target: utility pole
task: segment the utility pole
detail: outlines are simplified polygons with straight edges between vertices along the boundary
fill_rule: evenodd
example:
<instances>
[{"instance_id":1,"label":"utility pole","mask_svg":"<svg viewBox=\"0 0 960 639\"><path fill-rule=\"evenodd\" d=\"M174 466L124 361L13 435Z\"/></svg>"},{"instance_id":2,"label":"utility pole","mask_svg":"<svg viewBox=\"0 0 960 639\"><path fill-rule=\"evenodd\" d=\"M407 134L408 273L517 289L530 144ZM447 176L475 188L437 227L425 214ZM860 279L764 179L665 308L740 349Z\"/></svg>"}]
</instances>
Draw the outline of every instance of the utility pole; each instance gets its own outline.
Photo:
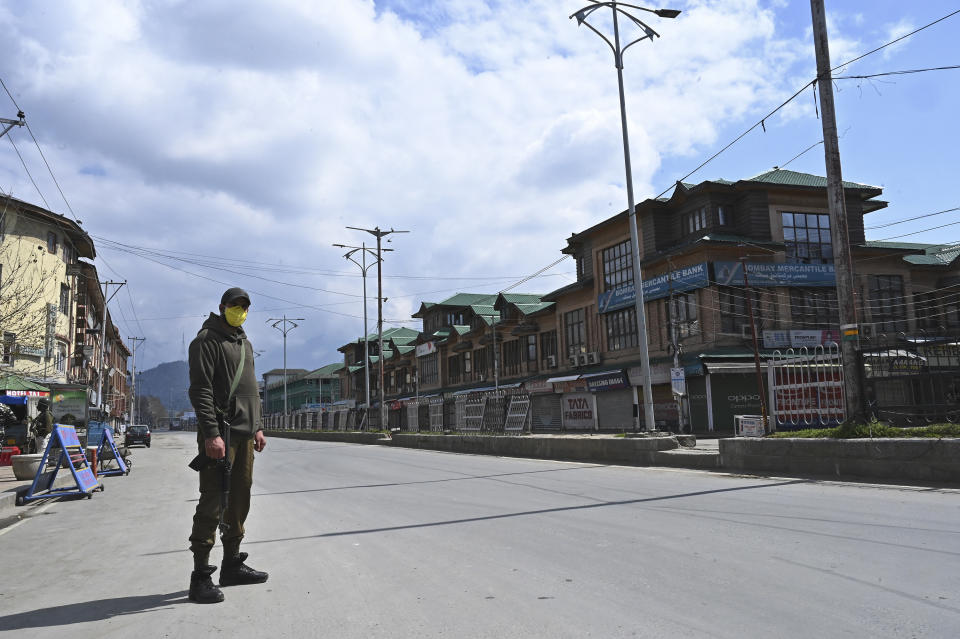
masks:
<instances>
[{"instance_id":1,"label":"utility pole","mask_svg":"<svg viewBox=\"0 0 960 639\"><path fill-rule=\"evenodd\" d=\"M747 270L747 264L744 257L740 257L740 263L742 267L747 310L749 316L751 329L758 391L761 404L761 413L764 432L769 432L768 427L767 407L759 354L758 338L756 329L752 299L753 295L749 285Z\"/></svg>"},{"instance_id":2,"label":"utility pole","mask_svg":"<svg viewBox=\"0 0 960 639\"><path fill-rule=\"evenodd\" d=\"M284 400L283 427L285 430L288 426L288 406L287 383L287 366L286 347L287 333L298 326L297 321L304 321L304 318L287 318L285 315L281 318L270 318L266 322L274 322L272 326L283 333L283 378Z\"/></svg>"},{"instance_id":3,"label":"utility pole","mask_svg":"<svg viewBox=\"0 0 960 639\"><path fill-rule=\"evenodd\" d=\"M377 240L376 254L377 258L378 292L378 356L379 398L379 425L382 430L388 430L386 422L386 408L384 402L384 367L383 344L383 318L382 305L384 300L382 292L382 249L381 242L382 238L394 233L408 233L409 231L392 229L385 231L377 227L370 229L348 226L349 229L365 231L375 236Z\"/></svg>"},{"instance_id":4,"label":"utility pole","mask_svg":"<svg viewBox=\"0 0 960 639\"><path fill-rule=\"evenodd\" d=\"M103 304L101 328L100 354L98 372L98 383L97 398L100 420L104 422L103 382L106 348L106 332L107 310L108 303L119 291L126 283L126 279L122 282L118 282L110 281L102 282L103 290ZM118 286L113 294L107 297L110 286Z\"/></svg>"},{"instance_id":5,"label":"utility pole","mask_svg":"<svg viewBox=\"0 0 960 639\"><path fill-rule=\"evenodd\" d=\"M864 399L860 363L859 333L855 299L855 290L839 148L833 93L826 19L823 0L811 0L811 4L824 145L827 182L828 209L831 222L831 238L833 247L837 294L841 328L841 348L847 421L864 422Z\"/></svg>"},{"instance_id":6,"label":"utility pole","mask_svg":"<svg viewBox=\"0 0 960 639\"><path fill-rule=\"evenodd\" d=\"M136 410L137 406L136 399L136 358L137 342L141 342L145 341L145 337L127 337L133 343L132 356L132 366L131 395L132 399L131 406L131 414L130 421L131 425L136 424Z\"/></svg>"},{"instance_id":7,"label":"utility pole","mask_svg":"<svg viewBox=\"0 0 960 639\"><path fill-rule=\"evenodd\" d=\"M673 274L673 267L672 263L668 258L668 276L670 319L670 327L669 325L671 347L673 351L673 368L676 369L680 368L680 355L681 347L679 339L678 330L677 306L675 300L672 284ZM675 392L674 396L678 412L678 431L683 434L685 427L685 420L683 396Z\"/></svg>"},{"instance_id":8,"label":"utility pole","mask_svg":"<svg viewBox=\"0 0 960 639\"><path fill-rule=\"evenodd\" d=\"M374 264L367 265L366 258L368 253L372 255L379 265L379 255L362 243L360 247L334 243L334 247L350 249L343 257L360 267L362 275L363 287L363 309L364 331L363 335L364 353L365 412L359 429L363 430L368 418L370 407L369 349L369 335L367 319L367 289L366 285L367 269ZM352 256L360 250L363 259L359 262ZM394 249L382 249L384 253Z\"/></svg>"},{"instance_id":9,"label":"utility pole","mask_svg":"<svg viewBox=\"0 0 960 639\"><path fill-rule=\"evenodd\" d=\"M0 134L0 138L7 134L14 126L25 126L25 116L23 111L18 111L17 118L16 120L4 118L0 118L0 125L7 125Z\"/></svg>"}]
</instances>

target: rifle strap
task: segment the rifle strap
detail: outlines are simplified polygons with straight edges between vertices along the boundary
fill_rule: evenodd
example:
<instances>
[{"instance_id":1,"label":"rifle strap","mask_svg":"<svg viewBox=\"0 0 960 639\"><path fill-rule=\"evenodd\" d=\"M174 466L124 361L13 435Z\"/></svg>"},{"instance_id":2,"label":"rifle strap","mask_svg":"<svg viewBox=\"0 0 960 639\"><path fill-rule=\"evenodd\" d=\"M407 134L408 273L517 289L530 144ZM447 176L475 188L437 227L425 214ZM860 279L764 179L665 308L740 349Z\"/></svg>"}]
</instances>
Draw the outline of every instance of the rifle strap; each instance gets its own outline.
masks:
<instances>
[{"instance_id":1,"label":"rifle strap","mask_svg":"<svg viewBox=\"0 0 960 639\"><path fill-rule=\"evenodd\" d=\"M240 360L232 380L230 390L227 399L227 406L229 407L230 402L234 395L239 384L245 361L245 342L241 339L241 345ZM221 414L225 414L225 411L215 406L216 410ZM229 438L229 432L223 435Z\"/></svg>"}]
</instances>

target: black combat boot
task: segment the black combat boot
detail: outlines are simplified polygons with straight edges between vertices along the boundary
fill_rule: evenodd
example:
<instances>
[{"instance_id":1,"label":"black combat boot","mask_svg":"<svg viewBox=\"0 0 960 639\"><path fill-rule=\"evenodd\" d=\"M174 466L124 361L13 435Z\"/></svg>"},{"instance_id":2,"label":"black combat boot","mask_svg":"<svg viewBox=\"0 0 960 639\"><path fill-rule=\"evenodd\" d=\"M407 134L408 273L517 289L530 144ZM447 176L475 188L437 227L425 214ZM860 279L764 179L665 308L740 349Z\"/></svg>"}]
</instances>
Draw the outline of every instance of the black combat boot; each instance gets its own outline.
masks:
<instances>
[{"instance_id":1,"label":"black combat boot","mask_svg":"<svg viewBox=\"0 0 960 639\"><path fill-rule=\"evenodd\" d=\"M230 558L225 556L221 568L221 574L219 580L221 586L243 585L250 584L257 584L266 582L268 578L268 573L253 569L244 564L248 554L243 552L240 552Z\"/></svg>"},{"instance_id":2,"label":"black combat boot","mask_svg":"<svg viewBox=\"0 0 960 639\"><path fill-rule=\"evenodd\" d=\"M191 574L191 578L189 592L189 600L199 603L218 603L224 601L224 596L222 592L212 581L211 576L216 570L216 566L208 565L203 567L195 569Z\"/></svg>"}]
</instances>

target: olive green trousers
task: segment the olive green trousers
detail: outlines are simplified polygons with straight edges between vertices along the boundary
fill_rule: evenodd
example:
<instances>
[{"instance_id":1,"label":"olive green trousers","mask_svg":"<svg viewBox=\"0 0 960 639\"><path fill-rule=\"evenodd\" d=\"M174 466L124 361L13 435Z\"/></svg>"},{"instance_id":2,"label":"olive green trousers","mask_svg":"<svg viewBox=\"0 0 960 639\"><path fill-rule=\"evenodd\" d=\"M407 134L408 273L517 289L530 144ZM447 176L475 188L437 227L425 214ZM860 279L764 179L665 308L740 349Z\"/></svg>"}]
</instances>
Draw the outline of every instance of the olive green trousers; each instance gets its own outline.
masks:
<instances>
[{"instance_id":1,"label":"olive green trousers","mask_svg":"<svg viewBox=\"0 0 960 639\"><path fill-rule=\"evenodd\" d=\"M237 554L244 535L244 524L249 511L254 458L254 438L248 434L231 432L228 458L232 466L230 492L223 522L230 527L221 537L225 557L231 557ZM214 545L220 515L222 486L222 474L220 465L210 464L198 472L200 496L193 519L193 527L189 539L195 567L208 566L210 552ZM202 455L205 451L203 435L198 432L198 450Z\"/></svg>"}]
</instances>

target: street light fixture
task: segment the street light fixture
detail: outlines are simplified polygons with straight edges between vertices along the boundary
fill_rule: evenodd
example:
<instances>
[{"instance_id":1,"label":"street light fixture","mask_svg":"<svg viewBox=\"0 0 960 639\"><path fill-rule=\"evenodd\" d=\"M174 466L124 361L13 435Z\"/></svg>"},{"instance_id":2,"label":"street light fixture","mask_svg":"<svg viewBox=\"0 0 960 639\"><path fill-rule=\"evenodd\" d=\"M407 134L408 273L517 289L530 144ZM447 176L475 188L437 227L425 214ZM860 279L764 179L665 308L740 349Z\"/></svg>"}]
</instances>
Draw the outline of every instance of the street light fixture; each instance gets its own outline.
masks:
<instances>
[{"instance_id":1,"label":"street light fixture","mask_svg":"<svg viewBox=\"0 0 960 639\"><path fill-rule=\"evenodd\" d=\"M343 257L360 267L363 281L363 311L364 331L363 335L364 347L364 371L365 393L365 411L361 427L362 431L367 422L370 409L369 347L369 335L367 319L367 293L366 280L368 268L379 263L380 258L374 250L363 243L360 247L338 244L333 244L334 247L350 249ZM367 264L367 253L374 257L375 261ZM362 253L360 262L354 256L358 251ZM393 250L381 248L382 252Z\"/></svg>"},{"instance_id":2,"label":"street light fixture","mask_svg":"<svg viewBox=\"0 0 960 639\"><path fill-rule=\"evenodd\" d=\"M637 318L638 340L640 346L643 381L646 430L654 430L655 426L646 321L643 296L638 235L636 219L627 123L625 108L623 73L623 52L637 42L661 36L648 25L631 13L627 9L649 12L663 18L675 18L681 11L670 9L651 9L621 2L612 1L604 2L596 0L569 16L577 19L578 25L585 25L604 40L610 47L613 53L617 70L627 192L628 198L629 222L635 294L635 311ZM601 8L610 8L612 15L614 38L613 43L602 33L590 24L587 19L590 15ZM624 17L640 28L644 35L621 47L618 16Z\"/></svg>"}]
</instances>

